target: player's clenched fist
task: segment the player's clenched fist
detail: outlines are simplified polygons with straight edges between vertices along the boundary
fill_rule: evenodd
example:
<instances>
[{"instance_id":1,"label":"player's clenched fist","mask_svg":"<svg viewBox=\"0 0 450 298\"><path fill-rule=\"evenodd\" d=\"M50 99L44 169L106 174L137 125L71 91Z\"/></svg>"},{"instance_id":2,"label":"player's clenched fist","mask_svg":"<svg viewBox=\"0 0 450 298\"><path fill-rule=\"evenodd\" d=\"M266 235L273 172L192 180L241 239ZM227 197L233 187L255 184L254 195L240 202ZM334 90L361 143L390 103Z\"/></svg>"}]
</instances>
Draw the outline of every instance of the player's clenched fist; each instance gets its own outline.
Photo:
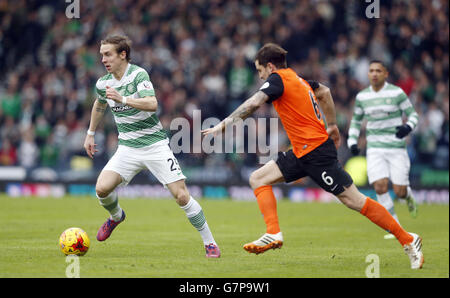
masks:
<instances>
[{"instance_id":1,"label":"player's clenched fist","mask_svg":"<svg viewBox=\"0 0 450 298\"><path fill-rule=\"evenodd\" d=\"M107 86L106 87L106 98L110 99L116 101L114 102L122 103L122 95L119 94L118 91L111 87Z\"/></svg>"}]
</instances>

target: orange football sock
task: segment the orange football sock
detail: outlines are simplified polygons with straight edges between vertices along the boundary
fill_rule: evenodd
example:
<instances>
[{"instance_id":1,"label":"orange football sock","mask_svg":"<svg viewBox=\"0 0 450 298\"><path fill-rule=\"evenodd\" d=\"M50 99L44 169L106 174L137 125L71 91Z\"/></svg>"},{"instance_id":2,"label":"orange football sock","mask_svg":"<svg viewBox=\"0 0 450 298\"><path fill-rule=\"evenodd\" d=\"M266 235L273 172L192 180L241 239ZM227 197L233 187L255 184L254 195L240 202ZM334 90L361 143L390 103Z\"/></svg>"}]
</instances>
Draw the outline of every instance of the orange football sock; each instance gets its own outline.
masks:
<instances>
[{"instance_id":1,"label":"orange football sock","mask_svg":"<svg viewBox=\"0 0 450 298\"><path fill-rule=\"evenodd\" d=\"M366 201L360 213L365 216L374 223L380 227L391 232L395 236L402 246L405 244L409 244L413 240L413 236L412 236L401 227L400 225L392 216L382 205L368 197L367 197Z\"/></svg>"},{"instance_id":2,"label":"orange football sock","mask_svg":"<svg viewBox=\"0 0 450 298\"><path fill-rule=\"evenodd\" d=\"M277 211L277 202L271 186L267 185L268 186L262 186L255 189L254 191L260 210L263 215L266 226L266 232L270 234L275 234L280 232Z\"/></svg>"}]
</instances>

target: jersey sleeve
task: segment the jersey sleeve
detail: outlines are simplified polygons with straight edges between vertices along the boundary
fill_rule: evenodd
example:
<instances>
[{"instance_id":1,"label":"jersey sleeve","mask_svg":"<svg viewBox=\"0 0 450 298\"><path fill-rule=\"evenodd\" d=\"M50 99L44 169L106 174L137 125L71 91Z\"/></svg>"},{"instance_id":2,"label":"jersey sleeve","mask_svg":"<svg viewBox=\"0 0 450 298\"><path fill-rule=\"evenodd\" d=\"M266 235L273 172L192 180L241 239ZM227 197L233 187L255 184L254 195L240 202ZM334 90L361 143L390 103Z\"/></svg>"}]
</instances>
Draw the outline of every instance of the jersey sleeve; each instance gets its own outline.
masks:
<instances>
[{"instance_id":1,"label":"jersey sleeve","mask_svg":"<svg viewBox=\"0 0 450 298\"><path fill-rule=\"evenodd\" d=\"M315 90L319 88L319 82L312 80L307 80L308 83L313 90Z\"/></svg>"},{"instance_id":2,"label":"jersey sleeve","mask_svg":"<svg viewBox=\"0 0 450 298\"><path fill-rule=\"evenodd\" d=\"M106 89L101 85L100 81L101 80L97 81L95 88L95 93L98 101L103 104L107 103L106 96Z\"/></svg>"},{"instance_id":3,"label":"jersey sleeve","mask_svg":"<svg viewBox=\"0 0 450 298\"><path fill-rule=\"evenodd\" d=\"M152 84L149 77L148 73L144 70L143 70L136 75L135 81L137 92L139 97L151 96L155 96L155 92Z\"/></svg>"},{"instance_id":4,"label":"jersey sleeve","mask_svg":"<svg viewBox=\"0 0 450 298\"><path fill-rule=\"evenodd\" d=\"M353 145L358 143L358 140L360 133L362 122L364 118L364 110L358 97L358 95L355 100L353 115L350 124L350 126L348 134L347 144L349 148Z\"/></svg>"},{"instance_id":5,"label":"jersey sleeve","mask_svg":"<svg viewBox=\"0 0 450 298\"><path fill-rule=\"evenodd\" d=\"M282 95L284 91L284 86L281 78L278 74L274 73L272 73L267 79L265 83L263 84L259 90L265 93L269 98L266 103L271 103L275 100L282 96Z\"/></svg>"},{"instance_id":6,"label":"jersey sleeve","mask_svg":"<svg viewBox=\"0 0 450 298\"><path fill-rule=\"evenodd\" d=\"M418 114L415 110L411 102L408 97L404 91L403 91L398 95L397 100L398 100L400 109L407 115L408 119L406 124L407 124L414 130L418 123Z\"/></svg>"}]
</instances>

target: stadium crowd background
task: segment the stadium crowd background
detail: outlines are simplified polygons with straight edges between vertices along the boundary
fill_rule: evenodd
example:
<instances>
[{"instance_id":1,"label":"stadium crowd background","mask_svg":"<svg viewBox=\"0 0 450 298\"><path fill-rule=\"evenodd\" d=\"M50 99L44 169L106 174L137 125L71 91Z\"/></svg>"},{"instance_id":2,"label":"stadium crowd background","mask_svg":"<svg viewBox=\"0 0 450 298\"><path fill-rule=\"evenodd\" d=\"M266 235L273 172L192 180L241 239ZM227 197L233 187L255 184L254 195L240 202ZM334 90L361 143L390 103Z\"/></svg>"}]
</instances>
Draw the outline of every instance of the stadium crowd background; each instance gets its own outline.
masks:
<instances>
[{"instance_id":1,"label":"stadium crowd background","mask_svg":"<svg viewBox=\"0 0 450 298\"><path fill-rule=\"evenodd\" d=\"M339 151L341 162L351 157L345 141L352 114L354 97L358 91L368 86L367 72L370 59L379 59L386 63L390 72L389 81L401 87L406 92L419 115L419 125L407 142L413 168L421 167L448 170L449 122L449 38L448 4L446 0L421 1L409 0L380 1L380 18L368 19L365 13L367 4L363 1L303 1L256 0L228 1L193 0L189 1L116 1L110 0L80 1L80 18L68 18L65 13L68 4L64 1L50 1L0 0L0 166L20 165L26 168L49 167L61 172L75 166L74 157L85 156L83 144L90 117L96 80L105 73L99 53L99 41L112 33L124 33L133 40L131 62L146 68L154 85L160 108L160 120L168 132L171 119L182 117L192 120L192 110L202 110L202 119L213 117L222 119L261 85L253 65L253 58L259 47L267 42L276 42L288 50L288 63L303 78L317 80L330 87L335 101L342 142ZM178 154L182 166L240 171L242 167L258 167L256 154ZM109 113L97 131L96 138L100 151L94 160L93 171L98 173L117 147L117 134L112 118ZM268 105L256 112L256 117L275 116L273 109ZM364 149L364 139L359 145ZM289 144L282 143L281 150Z\"/></svg>"}]
</instances>

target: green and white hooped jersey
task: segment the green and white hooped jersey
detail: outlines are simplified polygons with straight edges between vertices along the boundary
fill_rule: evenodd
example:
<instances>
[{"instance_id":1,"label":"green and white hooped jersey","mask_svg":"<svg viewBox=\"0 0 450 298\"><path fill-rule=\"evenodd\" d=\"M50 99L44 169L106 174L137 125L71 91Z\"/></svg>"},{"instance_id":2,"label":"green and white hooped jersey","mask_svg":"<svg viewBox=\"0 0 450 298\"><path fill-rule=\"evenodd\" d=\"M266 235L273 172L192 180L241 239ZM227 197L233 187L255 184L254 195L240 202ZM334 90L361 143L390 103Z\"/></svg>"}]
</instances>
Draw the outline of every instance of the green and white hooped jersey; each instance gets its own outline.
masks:
<instances>
[{"instance_id":1,"label":"green and white hooped jersey","mask_svg":"<svg viewBox=\"0 0 450 298\"><path fill-rule=\"evenodd\" d=\"M115 88L122 96L133 98L141 98L145 96L154 96L155 92L147 72L142 68L136 65L128 64L126 71L120 81L116 79L110 73L100 78L96 84L96 92L99 102L104 103L108 103L112 111L119 135L119 145L137 148L147 147L162 140L168 140L167 136L155 112L142 111L106 98L106 86Z\"/></svg>"},{"instance_id":2,"label":"green and white hooped jersey","mask_svg":"<svg viewBox=\"0 0 450 298\"><path fill-rule=\"evenodd\" d=\"M418 115L415 110L408 97L401 88L386 82L383 87L376 93L371 86L359 92L356 97L353 116L350 125L348 142L348 148L357 143L362 123L365 118L367 121L366 132L367 144L367 148L383 148L387 149L398 148L406 148L406 142L404 138L400 139L395 136L396 131L395 127L403 125L402 116L403 112L408 116L407 124L413 129L417 126L418 120Z\"/></svg>"}]
</instances>

